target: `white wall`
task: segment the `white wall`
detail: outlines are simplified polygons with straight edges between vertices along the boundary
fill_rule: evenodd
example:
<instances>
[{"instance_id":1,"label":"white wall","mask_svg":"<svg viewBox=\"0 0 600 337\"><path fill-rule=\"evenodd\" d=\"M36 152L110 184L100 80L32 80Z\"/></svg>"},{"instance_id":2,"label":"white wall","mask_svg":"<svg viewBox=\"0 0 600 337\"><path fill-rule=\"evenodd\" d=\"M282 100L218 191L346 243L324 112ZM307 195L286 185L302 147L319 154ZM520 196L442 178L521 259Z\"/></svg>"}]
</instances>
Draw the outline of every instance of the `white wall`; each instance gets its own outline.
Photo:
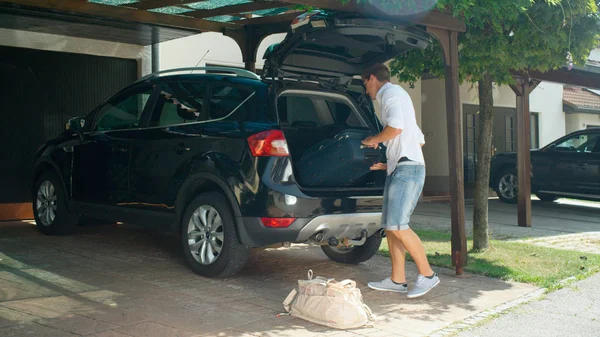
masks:
<instances>
[{"instance_id":1,"label":"white wall","mask_svg":"<svg viewBox=\"0 0 600 337\"><path fill-rule=\"evenodd\" d=\"M244 67L244 64L241 50L237 43L232 39L220 33L210 32L200 34L161 43L159 46L159 57L160 69L166 69L186 67L203 67L207 64L216 64L225 66L240 67ZM262 57L267 48L272 44L281 42L286 34L274 34L264 39L261 43L258 49L256 67L260 70L264 64Z\"/></svg>"},{"instance_id":2,"label":"white wall","mask_svg":"<svg viewBox=\"0 0 600 337\"><path fill-rule=\"evenodd\" d=\"M448 147L447 143L448 139L446 111L445 84L443 80L433 79L421 81L422 93L422 130L425 135L426 145L422 148L427 166L427 176L448 176L449 172L448 159Z\"/></svg>"},{"instance_id":3,"label":"white wall","mask_svg":"<svg viewBox=\"0 0 600 337\"><path fill-rule=\"evenodd\" d=\"M448 165L447 134L445 92L445 84L443 80L436 79L422 80L422 126L428 145L424 147L424 153L428 168L428 175L437 176L448 175L449 170ZM539 113L540 146L544 146L550 142L566 134L565 115L562 109L563 88L561 84L543 82L530 94L530 111ZM516 96L509 86L495 86L493 90L494 106L501 107L516 108ZM460 86L461 110L464 104L479 104L477 85L465 83Z\"/></svg>"},{"instance_id":4,"label":"white wall","mask_svg":"<svg viewBox=\"0 0 600 337\"><path fill-rule=\"evenodd\" d=\"M567 134L565 113L563 111L563 85L561 84L546 82L541 82L535 90L530 94L530 111L539 113L539 132L540 148L561 137Z\"/></svg>"},{"instance_id":5,"label":"white wall","mask_svg":"<svg viewBox=\"0 0 600 337\"><path fill-rule=\"evenodd\" d=\"M566 127L567 133L569 133L580 130L585 129L590 125L593 126L600 126L600 114L579 113L577 114L566 114Z\"/></svg>"},{"instance_id":6,"label":"white wall","mask_svg":"<svg viewBox=\"0 0 600 337\"><path fill-rule=\"evenodd\" d=\"M566 135L565 116L563 109L563 88L562 84L546 82L541 82L538 86L530 95L530 111L539 114L540 147L545 145L558 138ZM494 106L499 107L516 108L516 96L512 89L508 86L499 86L494 85L493 94L494 102ZM476 84L471 88L471 84L462 84L460 93L462 103L475 104L479 104L478 95L478 90Z\"/></svg>"},{"instance_id":7,"label":"white wall","mask_svg":"<svg viewBox=\"0 0 600 337\"><path fill-rule=\"evenodd\" d=\"M593 50L592 50L590 55L589 60L597 62L600 62L600 47L598 47Z\"/></svg>"},{"instance_id":8,"label":"white wall","mask_svg":"<svg viewBox=\"0 0 600 337\"><path fill-rule=\"evenodd\" d=\"M61 52L113 57L130 59L134 59L138 61L138 72L140 76L147 74L151 71L151 61L150 63L151 52L151 48L137 45L97 40L42 33L23 31L4 29L0 28L0 45L7 46Z\"/></svg>"}]
</instances>

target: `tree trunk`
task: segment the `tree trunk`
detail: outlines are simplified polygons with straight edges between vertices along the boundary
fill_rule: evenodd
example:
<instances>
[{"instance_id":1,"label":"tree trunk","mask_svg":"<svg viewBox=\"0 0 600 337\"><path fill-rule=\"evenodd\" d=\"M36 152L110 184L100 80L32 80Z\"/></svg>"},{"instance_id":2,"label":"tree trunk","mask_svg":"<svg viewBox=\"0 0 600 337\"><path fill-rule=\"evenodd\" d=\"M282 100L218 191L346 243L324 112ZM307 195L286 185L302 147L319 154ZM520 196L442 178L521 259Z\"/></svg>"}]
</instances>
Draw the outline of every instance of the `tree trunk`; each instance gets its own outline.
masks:
<instances>
[{"instance_id":1,"label":"tree trunk","mask_svg":"<svg viewBox=\"0 0 600 337\"><path fill-rule=\"evenodd\" d=\"M490 163L492 154L493 106L493 93L492 95L493 83L491 78L487 74L483 79L479 81L479 118L477 146L476 177L474 195L475 193L473 220L473 251L486 250L489 246L488 205L490 171Z\"/></svg>"}]
</instances>

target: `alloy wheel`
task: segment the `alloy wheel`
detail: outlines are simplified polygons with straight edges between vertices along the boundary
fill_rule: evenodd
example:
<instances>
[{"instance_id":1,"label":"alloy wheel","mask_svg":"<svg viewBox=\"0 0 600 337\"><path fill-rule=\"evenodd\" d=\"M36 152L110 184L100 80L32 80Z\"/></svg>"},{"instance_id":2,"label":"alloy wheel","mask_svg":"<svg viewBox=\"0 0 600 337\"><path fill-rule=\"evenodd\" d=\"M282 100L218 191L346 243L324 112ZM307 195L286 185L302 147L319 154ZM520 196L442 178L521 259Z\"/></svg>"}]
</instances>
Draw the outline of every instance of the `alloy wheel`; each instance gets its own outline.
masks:
<instances>
[{"instance_id":1,"label":"alloy wheel","mask_svg":"<svg viewBox=\"0 0 600 337\"><path fill-rule=\"evenodd\" d=\"M513 199L517 196L518 182L517 178L513 173L508 173L503 175L499 182L499 191L502 196L507 199Z\"/></svg>"},{"instance_id":2,"label":"alloy wheel","mask_svg":"<svg viewBox=\"0 0 600 337\"><path fill-rule=\"evenodd\" d=\"M215 262L220 255L223 248L224 240L224 232L222 218L216 209L211 206L205 205L197 208L192 215L187 230L187 235L190 252L196 261L204 265L209 265Z\"/></svg>"},{"instance_id":3,"label":"alloy wheel","mask_svg":"<svg viewBox=\"0 0 600 337\"><path fill-rule=\"evenodd\" d=\"M36 206L37 215L41 221L44 226L50 226L54 221L56 217L57 209L57 197L56 190L53 184L50 181L46 180L41 183L37 193Z\"/></svg>"}]
</instances>

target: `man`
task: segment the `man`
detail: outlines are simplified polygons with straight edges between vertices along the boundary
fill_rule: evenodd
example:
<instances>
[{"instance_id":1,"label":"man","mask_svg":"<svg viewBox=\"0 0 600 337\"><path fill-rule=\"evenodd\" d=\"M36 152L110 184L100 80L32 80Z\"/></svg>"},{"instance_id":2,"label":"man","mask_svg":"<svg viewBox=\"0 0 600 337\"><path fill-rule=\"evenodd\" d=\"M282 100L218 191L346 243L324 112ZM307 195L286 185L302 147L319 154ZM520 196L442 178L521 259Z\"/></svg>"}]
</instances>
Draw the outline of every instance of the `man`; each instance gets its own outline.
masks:
<instances>
[{"instance_id":1,"label":"man","mask_svg":"<svg viewBox=\"0 0 600 337\"><path fill-rule=\"evenodd\" d=\"M425 163L421 147L425 144L424 136L417 124L413 104L408 94L402 87L390 83L390 71L384 64L375 64L363 72L362 77L368 95L381 104L381 120L384 127L383 131L362 141L364 145L376 147L383 142L387 147L387 164L379 163L373 165L370 170L387 170L387 175L384 193L381 226L385 230L391 257L392 275L382 281L368 283L369 287L376 290L406 293L409 298L421 297L439 284L440 280L429 264L421 240L409 227L409 221L422 191L425 178ZM405 271L405 256L407 250L417 265L419 273L415 286L408 292Z\"/></svg>"}]
</instances>

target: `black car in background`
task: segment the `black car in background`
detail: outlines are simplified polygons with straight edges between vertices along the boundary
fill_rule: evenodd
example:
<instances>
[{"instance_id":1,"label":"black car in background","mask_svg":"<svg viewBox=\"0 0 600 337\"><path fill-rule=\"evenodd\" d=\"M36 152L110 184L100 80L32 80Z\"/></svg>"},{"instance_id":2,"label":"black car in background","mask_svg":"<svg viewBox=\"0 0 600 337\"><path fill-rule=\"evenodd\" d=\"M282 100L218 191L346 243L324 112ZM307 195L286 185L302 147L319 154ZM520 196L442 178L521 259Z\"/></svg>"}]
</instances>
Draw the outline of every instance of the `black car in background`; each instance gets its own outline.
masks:
<instances>
[{"instance_id":1,"label":"black car in background","mask_svg":"<svg viewBox=\"0 0 600 337\"><path fill-rule=\"evenodd\" d=\"M550 202L562 197L587 200L600 200L600 128L576 131L563 137L538 150L531 150L531 182L532 192L541 200ZM491 175L490 184L501 200L507 203L516 203L518 198L517 157L516 153L503 153L493 157L491 163Z\"/></svg>"},{"instance_id":2,"label":"black car in background","mask_svg":"<svg viewBox=\"0 0 600 337\"><path fill-rule=\"evenodd\" d=\"M317 243L332 260L344 263L359 263L372 257L381 245L380 218L384 171L370 172L360 179L343 186L309 186L299 181L297 172L308 169L296 164L308 148L349 130L371 135L381 131L371 100L366 97L362 81L353 79L372 63L386 61L407 50L426 47L432 38L420 28L358 17L331 16L313 12L296 20L284 41L268 50L262 78L245 70L230 68L202 68L169 70L149 75L119 92L85 116L71 119L65 133L41 146L35 159L33 205L37 229L46 234L70 233L85 218L169 229L179 233L187 261L196 273L209 277L234 275L245 265L251 248L286 243ZM201 69L206 73L191 73Z\"/></svg>"}]
</instances>

